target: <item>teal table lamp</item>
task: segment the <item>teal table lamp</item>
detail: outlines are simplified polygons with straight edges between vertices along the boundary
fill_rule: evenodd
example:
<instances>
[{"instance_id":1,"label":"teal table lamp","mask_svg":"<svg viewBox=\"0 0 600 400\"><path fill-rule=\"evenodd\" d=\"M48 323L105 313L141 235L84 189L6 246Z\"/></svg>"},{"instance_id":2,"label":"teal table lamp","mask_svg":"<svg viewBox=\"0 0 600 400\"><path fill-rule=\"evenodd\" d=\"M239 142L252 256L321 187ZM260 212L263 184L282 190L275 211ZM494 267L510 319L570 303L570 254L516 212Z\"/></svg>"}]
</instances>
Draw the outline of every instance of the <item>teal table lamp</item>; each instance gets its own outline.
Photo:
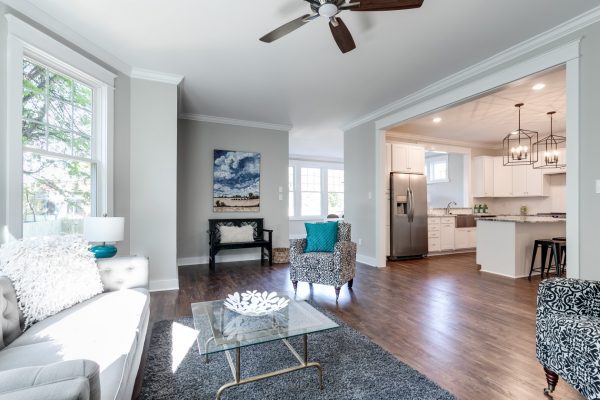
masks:
<instances>
[{"instance_id":1,"label":"teal table lamp","mask_svg":"<svg viewBox=\"0 0 600 400\"><path fill-rule=\"evenodd\" d=\"M91 243L101 243L90 248L90 251L95 254L95 258L112 258L117 252L117 248L113 245L107 243L112 243L124 240L124 218L120 217L105 217L88 217L84 219L84 239Z\"/></svg>"}]
</instances>

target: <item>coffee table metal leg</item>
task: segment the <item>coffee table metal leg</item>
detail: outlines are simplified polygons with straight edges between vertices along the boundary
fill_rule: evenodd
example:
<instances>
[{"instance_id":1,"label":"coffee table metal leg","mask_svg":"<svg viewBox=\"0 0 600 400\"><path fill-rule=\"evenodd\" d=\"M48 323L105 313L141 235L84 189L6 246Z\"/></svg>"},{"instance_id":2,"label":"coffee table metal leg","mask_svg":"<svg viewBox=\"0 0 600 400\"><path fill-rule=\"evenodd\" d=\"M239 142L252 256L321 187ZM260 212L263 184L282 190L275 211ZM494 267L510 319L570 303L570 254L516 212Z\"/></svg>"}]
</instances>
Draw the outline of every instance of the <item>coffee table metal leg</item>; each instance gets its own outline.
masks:
<instances>
[{"instance_id":1,"label":"coffee table metal leg","mask_svg":"<svg viewBox=\"0 0 600 400\"><path fill-rule=\"evenodd\" d=\"M228 350L225 354L233 376L234 381L221 386L217 392L216 396L216 400L220 400L222 394L226 389L237 386L277 376L308 368L316 368L318 372L319 376L320 389L324 389L323 380L323 372L320 363L316 362L308 362L308 353L307 336L306 333L303 337L304 356L303 358L298 354L290 343L285 339L282 340L290 350L300 363L300 365L295 366L263 374L241 379L241 351L240 347L236 348L236 357L235 364Z\"/></svg>"}]
</instances>

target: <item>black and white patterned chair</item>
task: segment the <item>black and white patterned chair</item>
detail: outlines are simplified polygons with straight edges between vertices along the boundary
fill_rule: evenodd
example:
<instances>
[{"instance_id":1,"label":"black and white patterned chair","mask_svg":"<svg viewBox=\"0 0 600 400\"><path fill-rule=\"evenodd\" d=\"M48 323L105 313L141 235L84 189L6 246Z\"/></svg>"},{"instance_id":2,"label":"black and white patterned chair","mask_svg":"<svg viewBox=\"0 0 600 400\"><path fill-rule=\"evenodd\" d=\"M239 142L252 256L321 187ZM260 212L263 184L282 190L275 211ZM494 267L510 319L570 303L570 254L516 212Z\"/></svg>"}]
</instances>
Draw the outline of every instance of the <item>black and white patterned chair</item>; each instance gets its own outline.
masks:
<instances>
[{"instance_id":1,"label":"black and white patterned chair","mask_svg":"<svg viewBox=\"0 0 600 400\"><path fill-rule=\"evenodd\" d=\"M356 252L357 248L356 243L351 242L351 225L347 223L341 222L338 225L338 240L335 245L333 252L317 252L303 253L306 246L306 239L291 240L290 253L290 278L296 291L298 281L334 286L336 295L336 303L338 299L341 287L348 282L348 288L352 288L353 280L356 268Z\"/></svg>"},{"instance_id":2,"label":"black and white patterned chair","mask_svg":"<svg viewBox=\"0 0 600 400\"><path fill-rule=\"evenodd\" d=\"M575 388L588 399L600 399L600 282L558 278L546 280L540 283L538 294L536 325L536 347L537 357L545 370L548 386L544 391L547 395L553 391L560 377Z\"/></svg>"}]
</instances>

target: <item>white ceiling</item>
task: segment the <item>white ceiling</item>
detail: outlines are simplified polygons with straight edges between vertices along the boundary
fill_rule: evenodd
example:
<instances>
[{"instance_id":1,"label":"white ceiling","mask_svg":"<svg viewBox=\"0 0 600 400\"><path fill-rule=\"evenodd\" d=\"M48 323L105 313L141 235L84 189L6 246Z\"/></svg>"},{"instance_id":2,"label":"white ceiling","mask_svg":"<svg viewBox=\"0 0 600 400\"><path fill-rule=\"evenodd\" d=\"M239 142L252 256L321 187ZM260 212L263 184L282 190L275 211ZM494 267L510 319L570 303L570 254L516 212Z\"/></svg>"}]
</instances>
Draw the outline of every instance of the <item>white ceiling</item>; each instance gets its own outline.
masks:
<instances>
[{"instance_id":1,"label":"white ceiling","mask_svg":"<svg viewBox=\"0 0 600 400\"><path fill-rule=\"evenodd\" d=\"M331 37L326 21L316 20L272 44L259 43L258 38L276 27L309 11L308 4L300 0L29 0L34 4L90 41L135 67L183 75L183 112L273 123L293 125L296 132L334 132L346 123L561 23L598 5L594 0L426 0L422 8L404 11L360 13L347 11L341 15L355 37L357 49L345 55L341 54Z\"/></svg>"},{"instance_id":2,"label":"white ceiling","mask_svg":"<svg viewBox=\"0 0 600 400\"><path fill-rule=\"evenodd\" d=\"M549 134L550 122L547 112L556 111L553 124L555 133L559 132L563 135L565 131L566 95L566 77L564 67L556 70L531 76L515 82L492 93L479 98L408 122L400 125L391 130L393 132L467 142L474 145L491 146L501 146L502 140L508 133L518 128L518 110L513 106L518 103L524 103L521 112L521 124L523 129L538 131L540 139ZM536 91L531 88L536 84L545 84L544 89ZM441 122L437 123L432 122L435 117L443 118Z\"/></svg>"}]
</instances>

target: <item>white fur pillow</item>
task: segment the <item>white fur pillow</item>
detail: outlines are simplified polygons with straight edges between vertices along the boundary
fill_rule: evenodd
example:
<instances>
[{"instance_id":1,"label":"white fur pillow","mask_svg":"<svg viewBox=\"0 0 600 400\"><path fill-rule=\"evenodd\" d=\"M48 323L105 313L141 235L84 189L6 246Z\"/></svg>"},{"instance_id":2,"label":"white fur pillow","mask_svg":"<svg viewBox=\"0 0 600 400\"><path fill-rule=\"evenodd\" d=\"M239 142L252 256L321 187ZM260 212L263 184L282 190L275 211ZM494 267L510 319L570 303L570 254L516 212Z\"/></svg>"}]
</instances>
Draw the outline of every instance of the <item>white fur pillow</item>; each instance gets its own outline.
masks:
<instances>
[{"instance_id":1,"label":"white fur pillow","mask_svg":"<svg viewBox=\"0 0 600 400\"><path fill-rule=\"evenodd\" d=\"M19 306L25 318L25 329L42 320L76 304L88 299L104 291L94 256L88 249L88 244L79 236L50 236L11 241L0 247L0 272L7 276L13 283L17 295Z\"/></svg>"},{"instance_id":2,"label":"white fur pillow","mask_svg":"<svg viewBox=\"0 0 600 400\"><path fill-rule=\"evenodd\" d=\"M228 226L221 225L219 228L221 237L220 243L229 243L250 242L254 241L254 228L250 225L246 225L239 227L232 226Z\"/></svg>"}]
</instances>

